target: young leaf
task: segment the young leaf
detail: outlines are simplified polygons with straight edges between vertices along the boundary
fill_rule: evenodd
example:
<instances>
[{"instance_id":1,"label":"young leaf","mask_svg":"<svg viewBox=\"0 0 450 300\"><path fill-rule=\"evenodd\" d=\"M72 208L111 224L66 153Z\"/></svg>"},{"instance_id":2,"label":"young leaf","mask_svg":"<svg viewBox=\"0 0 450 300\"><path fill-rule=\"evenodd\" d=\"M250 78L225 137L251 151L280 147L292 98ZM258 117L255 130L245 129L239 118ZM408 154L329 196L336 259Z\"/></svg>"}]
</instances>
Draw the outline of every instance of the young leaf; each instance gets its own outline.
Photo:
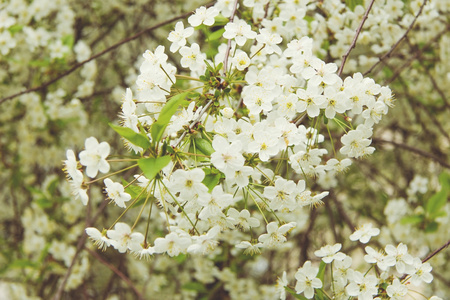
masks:
<instances>
[{"instance_id":1,"label":"young leaf","mask_svg":"<svg viewBox=\"0 0 450 300\"><path fill-rule=\"evenodd\" d=\"M209 35L208 40L211 41L217 40L220 39L225 31L225 29L223 28L221 29L220 29L216 31Z\"/></svg>"},{"instance_id":2,"label":"young leaf","mask_svg":"<svg viewBox=\"0 0 450 300\"><path fill-rule=\"evenodd\" d=\"M196 148L204 154L209 156L213 153L215 152L215 151L211 144L208 140L199 138L195 138L194 141Z\"/></svg>"},{"instance_id":3,"label":"young leaf","mask_svg":"<svg viewBox=\"0 0 450 300\"><path fill-rule=\"evenodd\" d=\"M137 133L131 129L126 127L119 126L109 123L109 126L113 129L121 136L133 144L140 147L144 149L144 150L149 148L150 147L150 143L149 139L145 134L141 133Z\"/></svg>"},{"instance_id":4,"label":"young leaf","mask_svg":"<svg viewBox=\"0 0 450 300\"><path fill-rule=\"evenodd\" d=\"M188 93L186 92L184 93L178 94L169 99L169 101L165 104L160 113L157 121L152 125L151 130L152 141L155 143L160 141L165 129L171 118L178 108L184 102L188 103L185 99Z\"/></svg>"},{"instance_id":5,"label":"young leaf","mask_svg":"<svg viewBox=\"0 0 450 300\"><path fill-rule=\"evenodd\" d=\"M138 160L138 164L140 168L143 172L145 176L149 181L153 180L160 171L171 161L171 157L169 156L161 156L163 157L151 158L142 158Z\"/></svg>"},{"instance_id":6,"label":"young leaf","mask_svg":"<svg viewBox=\"0 0 450 300\"><path fill-rule=\"evenodd\" d=\"M142 205L147 197L147 193L143 192L142 192L144 188L139 186L133 185L131 185L127 186L128 184L128 182L122 178L122 184L127 187L125 188L125 192L126 192L131 195L132 199L137 199L135 198L139 197L137 201L133 204L133 208L134 207Z\"/></svg>"},{"instance_id":7,"label":"young leaf","mask_svg":"<svg viewBox=\"0 0 450 300\"><path fill-rule=\"evenodd\" d=\"M414 216L409 216L403 217L400 221L401 224L418 224L423 222L424 220L424 216L422 215L412 215Z\"/></svg>"},{"instance_id":8,"label":"young leaf","mask_svg":"<svg viewBox=\"0 0 450 300\"><path fill-rule=\"evenodd\" d=\"M345 2L348 7L349 7L353 12L356 7L356 6L360 5L364 7L364 0L346 0Z\"/></svg>"},{"instance_id":9,"label":"young leaf","mask_svg":"<svg viewBox=\"0 0 450 300\"><path fill-rule=\"evenodd\" d=\"M440 213L439 212L445 205L447 201L448 192L446 188L443 187L440 191L434 194L428 201L426 205L426 211L429 215L431 219L434 219L435 215Z\"/></svg>"},{"instance_id":10,"label":"young leaf","mask_svg":"<svg viewBox=\"0 0 450 300\"><path fill-rule=\"evenodd\" d=\"M205 177L203 181L202 182L204 185L208 187L210 193L219 182L221 178L221 174L207 174L209 175L205 175Z\"/></svg>"},{"instance_id":11,"label":"young leaf","mask_svg":"<svg viewBox=\"0 0 450 300\"><path fill-rule=\"evenodd\" d=\"M319 270L318 273L316 277L320 279L322 282L323 284L324 280L324 277L325 273L326 263L323 261L322 260L319 266Z\"/></svg>"},{"instance_id":12,"label":"young leaf","mask_svg":"<svg viewBox=\"0 0 450 300\"><path fill-rule=\"evenodd\" d=\"M207 291L204 285L198 282L188 282L182 286L182 289L196 291L202 293Z\"/></svg>"},{"instance_id":13,"label":"young leaf","mask_svg":"<svg viewBox=\"0 0 450 300\"><path fill-rule=\"evenodd\" d=\"M286 286L284 287L286 291L292 295L295 299L308 300L307 298L303 296L298 294L293 290L290 288Z\"/></svg>"},{"instance_id":14,"label":"young leaf","mask_svg":"<svg viewBox=\"0 0 450 300\"><path fill-rule=\"evenodd\" d=\"M322 261L321 262L319 266L319 270L317 276L321 281L323 284L324 280L325 273L326 263ZM323 300L324 298L324 297L323 293L319 293L319 291L316 295L316 299L319 300Z\"/></svg>"}]
</instances>

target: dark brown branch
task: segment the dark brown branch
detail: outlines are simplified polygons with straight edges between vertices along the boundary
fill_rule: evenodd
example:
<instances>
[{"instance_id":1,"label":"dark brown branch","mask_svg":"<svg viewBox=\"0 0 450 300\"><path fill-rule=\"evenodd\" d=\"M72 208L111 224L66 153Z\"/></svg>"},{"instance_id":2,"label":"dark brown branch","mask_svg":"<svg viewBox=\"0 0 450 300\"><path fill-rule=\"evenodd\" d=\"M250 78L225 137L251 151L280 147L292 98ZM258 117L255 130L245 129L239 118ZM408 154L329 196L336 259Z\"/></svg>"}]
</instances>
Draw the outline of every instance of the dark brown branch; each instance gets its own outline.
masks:
<instances>
[{"instance_id":1,"label":"dark brown branch","mask_svg":"<svg viewBox=\"0 0 450 300\"><path fill-rule=\"evenodd\" d=\"M231 48L231 39L229 39L227 43L227 48L225 54L224 60L224 64L223 68L225 71L226 74L227 68L228 60ZM229 19L229 22L233 22L235 14L236 14L237 7L239 0L235 0L235 1L231 15Z\"/></svg>"},{"instance_id":2,"label":"dark brown branch","mask_svg":"<svg viewBox=\"0 0 450 300\"><path fill-rule=\"evenodd\" d=\"M449 103L446 96L438 85L436 81L432 75L422 59L420 59L422 55L422 52L419 52L418 57L418 62L422 67L424 71L429 78L434 88L438 93L441 97L444 103L447 108L449 107ZM413 44L412 45L407 37L406 39L406 43L407 41L409 48L410 46L411 51L412 51L416 50L413 48L415 48Z\"/></svg>"},{"instance_id":3,"label":"dark brown branch","mask_svg":"<svg viewBox=\"0 0 450 300\"><path fill-rule=\"evenodd\" d=\"M338 71L338 76L341 76L342 73L347 59L350 53L355 46L359 35L361 32L363 26L368 17L368 15L375 1L376 0L372 0L367 8L362 20L357 29L355 35L351 44L349 48L346 53L342 56L342 61L340 67Z\"/></svg>"},{"instance_id":4,"label":"dark brown branch","mask_svg":"<svg viewBox=\"0 0 450 300\"><path fill-rule=\"evenodd\" d=\"M313 230L316 219L318 213L316 209L312 208L310 212L309 219L309 225L307 229L303 235L301 241L299 241L298 245L299 245L301 249L300 258L300 263L302 264L308 260L308 249L310 244L310 240L309 236L312 231Z\"/></svg>"},{"instance_id":5,"label":"dark brown branch","mask_svg":"<svg viewBox=\"0 0 450 300\"><path fill-rule=\"evenodd\" d=\"M111 271L122 279L134 292L138 298L139 299L144 299L142 294L140 292L135 286L129 278L112 264L108 262L104 259L96 252L88 248L84 248L86 251L101 263L111 270Z\"/></svg>"},{"instance_id":6,"label":"dark brown branch","mask_svg":"<svg viewBox=\"0 0 450 300\"><path fill-rule=\"evenodd\" d=\"M431 153L429 153L425 151L405 144L399 143L392 141L385 140L377 138L373 138L373 142L378 143L388 143L400 148L404 149L422 156L425 157L429 158L437 162L442 166L447 168L450 169L450 164L449 164L444 160L437 156Z\"/></svg>"},{"instance_id":7,"label":"dark brown branch","mask_svg":"<svg viewBox=\"0 0 450 300\"><path fill-rule=\"evenodd\" d=\"M31 88L26 90L9 96L4 98L0 99L0 104L6 101L17 97L25 94L37 91L42 90L49 86L55 82L70 74L85 64L91 61L100 57L124 44L136 39L142 35L148 32L156 29L171 23L178 20L185 18L193 12L187 12L172 18L168 20L162 22L143 30L134 35L119 42L100 52L85 60L73 66L68 70L60 74L54 78L46 82L39 86ZM206 5L210 6L211 4Z\"/></svg>"},{"instance_id":8,"label":"dark brown branch","mask_svg":"<svg viewBox=\"0 0 450 300\"><path fill-rule=\"evenodd\" d=\"M69 267L67 270L65 275L57 290L57 291L52 299L55 300L60 300L65 286L74 266L77 259L79 255L84 248L84 245L86 241L87 237L86 233L83 230L83 232L78 241L78 242L75 254ZM91 220L90 216L90 212L89 210L86 219L86 227L92 226L103 211L105 209L108 202L104 200L101 205L100 205L96 214Z\"/></svg>"},{"instance_id":9,"label":"dark brown branch","mask_svg":"<svg viewBox=\"0 0 450 300\"><path fill-rule=\"evenodd\" d=\"M442 246L430 254L424 259L423 258L422 263L424 263L431 259L433 257L441 251L446 248L450 245L450 240L448 240L447 243Z\"/></svg>"},{"instance_id":10,"label":"dark brown branch","mask_svg":"<svg viewBox=\"0 0 450 300\"><path fill-rule=\"evenodd\" d=\"M423 9L427 2L427 0L424 0L424 1L415 17L405 32L399 40L392 46L390 50L381 57L380 57L378 62L373 65L370 69L363 74L365 76L370 73L385 59L390 57L392 53L401 42L405 39L408 34L412 29L417 19L420 15L422 13Z\"/></svg>"},{"instance_id":11,"label":"dark brown branch","mask_svg":"<svg viewBox=\"0 0 450 300\"><path fill-rule=\"evenodd\" d=\"M341 241L341 240L340 236L338 236L336 228L337 228L336 225L332 209L330 204L329 201L325 201L325 207L327 211L328 217L329 223L330 221L330 226L332 230L335 241L335 243L340 243Z\"/></svg>"},{"instance_id":12,"label":"dark brown branch","mask_svg":"<svg viewBox=\"0 0 450 300\"><path fill-rule=\"evenodd\" d=\"M430 50L435 43L447 32L450 30L450 25L447 26L447 27L438 34L423 47L418 51L411 57L401 66L400 66L388 80L384 82L384 85L388 85L392 82L407 68L420 56L421 56L423 52ZM370 70L363 74L364 76L368 74Z\"/></svg>"},{"instance_id":13,"label":"dark brown branch","mask_svg":"<svg viewBox=\"0 0 450 300\"><path fill-rule=\"evenodd\" d=\"M406 95L408 99L415 100L415 105L419 106L423 112L425 112L429 118L431 122L435 124L437 128L444 137L449 141L450 141L450 136L437 119L435 115L431 112L430 112L428 107L415 98L414 96L410 94L408 90L408 86L404 80L399 76L399 82L401 83ZM422 127L425 129L428 127L424 124Z\"/></svg>"}]
</instances>

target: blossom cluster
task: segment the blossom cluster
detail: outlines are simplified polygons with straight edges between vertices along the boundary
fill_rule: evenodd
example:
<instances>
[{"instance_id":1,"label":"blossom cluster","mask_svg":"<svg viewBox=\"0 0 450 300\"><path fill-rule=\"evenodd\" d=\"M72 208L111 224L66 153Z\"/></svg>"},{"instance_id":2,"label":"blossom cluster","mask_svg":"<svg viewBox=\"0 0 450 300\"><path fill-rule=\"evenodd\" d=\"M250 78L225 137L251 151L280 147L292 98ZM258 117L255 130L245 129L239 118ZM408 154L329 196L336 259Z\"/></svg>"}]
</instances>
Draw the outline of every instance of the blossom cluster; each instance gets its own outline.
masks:
<instances>
[{"instance_id":1,"label":"blossom cluster","mask_svg":"<svg viewBox=\"0 0 450 300\"><path fill-rule=\"evenodd\" d=\"M149 239L136 231L140 238L130 239L131 229L121 222L102 233L89 229L90 235L100 246L111 245L122 253L126 248L140 257L162 252L174 256L184 253L211 253L225 234L237 228L252 235L233 241L236 248L246 248L251 252L260 252L259 248L277 248L287 241L285 236L296 226L295 215L305 207L317 207L329 193L311 188L309 180L316 178L332 177L346 169L351 163L350 159L369 155L376 149L371 146L372 127L380 121L392 104L393 97L389 88L381 86L357 73L342 80L336 73L338 65L325 62L313 54L313 39L306 37L283 43L283 38L277 33L271 32L263 25L254 28L246 21L236 17L224 25L223 39L228 42L218 46L218 53L209 60L196 42L190 45L186 40L194 31L179 21L167 39L172 42L171 52L179 52L181 66L190 70L191 76L179 75L174 65L169 62L163 46L145 51L136 82L136 93L127 88L120 115L123 130L113 127L126 141L127 146L138 156L134 159L142 172L125 186L108 178L104 179L108 198L118 206L128 210L141 198L145 198L139 218L148 203L150 208L157 202L161 209L162 219L167 229L165 236ZM86 167L86 175L94 179L98 172L106 172L110 169L105 159L109 154L109 147L92 137L86 140L86 149L79 154L80 164ZM212 26L215 17L224 11L215 6L209 8L201 7L187 20L191 26ZM72 183L79 173L72 156L66 163L75 195L82 195L85 202L85 185ZM331 135L329 122L343 131L338 157L335 143ZM180 93L178 86L187 88L188 92ZM323 145L329 137L329 150ZM264 221L266 230L261 225Z\"/></svg>"},{"instance_id":2,"label":"blossom cluster","mask_svg":"<svg viewBox=\"0 0 450 300\"><path fill-rule=\"evenodd\" d=\"M418 257L414 257L409 254L407 246L401 243L396 246L388 244L384 250L378 251L369 246L365 247L364 261L368 264L367 271L363 273L352 267L353 258L341 252L342 245L338 243L333 245L327 245L314 252L315 256L321 258L320 268L312 266L311 261L307 260L295 274L296 283L294 289L290 288L285 271L282 278L277 281L281 300L286 298L286 291L298 294L303 293L306 298L310 299L314 297L315 293L325 293L323 289L324 271L329 264L332 284L331 290L334 299L347 299L351 297L358 297L358 299L385 299L386 295L390 299L402 299L422 283L429 283L434 279L430 272L432 268L428 262L424 262ZM361 243L366 244L371 236L379 235L380 229L372 228L372 224L368 223L353 233L350 239L355 241L358 236ZM431 298L437 300L441 298L435 296ZM371 273L371 269L377 270Z\"/></svg>"},{"instance_id":3,"label":"blossom cluster","mask_svg":"<svg viewBox=\"0 0 450 300\"><path fill-rule=\"evenodd\" d=\"M450 129L447 119L450 42L448 36L450 7L447 0L324 1L220 0L206 6L198 1L136 1L14 0L0 3L0 177L4 185L0 195L2 236L0 294L9 299L78 299L80 294L93 298L147 298L194 299L202 298L275 299L290 293L296 298L406 299L435 294L444 299L448 293L448 254L443 246L432 259L434 279L430 273L429 254L448 241L450 179L445 171ZM89 240L82 248L86 233L105 254L90 250ZM105 285L103 267L118 275ZM368 16L352 50L352 42L367 10ZM65 153L66 182L59 168ZM272 282L286 269L276 288ZM350 49L351 53L344 64L341 57ZM398 105L393 110L393 89ZM124 284L110 284L121 277ZM167 26L167 19L177 20Z\"/></svg>"}]
</instances>

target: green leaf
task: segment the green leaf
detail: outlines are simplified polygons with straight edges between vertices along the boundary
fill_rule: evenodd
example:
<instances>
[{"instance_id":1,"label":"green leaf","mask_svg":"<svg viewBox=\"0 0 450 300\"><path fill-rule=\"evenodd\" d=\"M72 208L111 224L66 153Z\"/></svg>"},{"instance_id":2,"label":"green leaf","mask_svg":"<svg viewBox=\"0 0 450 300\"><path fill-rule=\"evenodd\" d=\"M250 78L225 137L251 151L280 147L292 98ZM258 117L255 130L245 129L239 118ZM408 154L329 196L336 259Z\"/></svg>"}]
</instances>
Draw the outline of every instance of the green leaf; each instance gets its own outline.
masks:
<instances>
[{"instance_id":1,"label":"green leaf","mask_svg":"<svg viewBox=\"0 0 450 300\"><path fill-rule=\"evenodd\" d=\"M212 41L220 39L225 31L225 29L223 28L221 29L220 29L216 31L209 35L208 40L208 41Z\"/></svg>"},{"instance_id":2,"label":"green leaf","mask_svg":"<svg viewBox=\"0 0 450 300\"><path fill-rule=\"evenodd\" d=\"M17 268L21 269L29 267L29 268L38 269L39 265L34 262L30 260L24 259L19 259L12 261L8 266L8 268Z\"/></svg>"},{"instance_id":3,"label":"green leaf","mask_svg":"<svg viewBox=\"0 0 450 300\"><path fill-rule=\"evenodd\" d=\"M182 286L182 289L196 291L202 293L206 292L207 290L203 284L198 282L188 282Z\"/></svg>"},{"instance_id":4,"label":"green leaf","mask_svg":"<svg viewBox=\"0 0 450 300\"><path fill-rule=\"evenodd\" d=\"M115 125L109 122L109 126L113 129L121 136L133 144L142 148L145 150L149 148L151 144L150 143L149 138L143 133L137 133L130 128Z\"/></svg>"},{"instance_id":5,"label":"green leaf","mask_svg":"<svg viewBox=\"0 0 450 300\"><path fill-rule=\"evenodd\" d=\"M35 201L35 202L39 207L43 209L47 208L51 208L53 205L53 204L49 199L45 198L41 198L36 200Z\"/></svg>"},{"instance_id":6,"label":"green leaf","mask_svg":"<svg viewBox=\"0 0 450 300\"><path fill-rule=\"evenodd\" d=\"M67 35L63 37L62 40L63 45L65 45L69 47L71 50L74 44L74 36L72 35Z\"/></svg>"},{"instance_id":7,"label":"green leaf","mask_svg":"<svg viewBox=\"0 0 450 300\"><path fill-rule=\"evenodd\" d=\"M284 287L287 292L291 294L294 298L303 300L307 300L309 299L305 297L296 293L295 291L290 288L286 286Z\"/></svg>"},{"instance_id":8,"label":"green leaf","mask_svg":"<svg viewBox=\"0 0 450 300\"><path fill-rule=\"evenodd\" d=\"M221 174L207 174L209 175L205 175L205 177L203 181L202 182L204 185L208 187L210 193L219 182L221 178Z\"/></svg>"},{"instance_id":9,"label":"green leaf","mask_svg":"<svg viewBox=\"0 0 450 300\"><path fill-rule=\"evenodd\" d=\"M185 262L187 258L187 255L185 254L179 254L178 256L174 256L173 258L177 263L181 264Z\"/></svg>"},{"instance_id":10,"label":"green leaf","mask_svg":"<svg viewBox=\"0 0 450 300\"><path fill-rule=\"evenodd\" d=\"M445 205L447 201L447 197L448 193L447 189L443 187L440 191L434 194L428 201L426 205L426 211L432 220L433 218L434 220L434 216L439 213L439 212Z\"/></svg>"},{"instance_id":11,"label":"green leaf","mask_svg":"<svg viewBox=\"0 0 450 300\"><path fill-rule=\"evenodd\" d=\"M326 263L322 261L321 262L319 266L319 270L317 276L317 278L321 280L322 283L324 283L324 277L325 275ZM318 300L323 300L324 298L324 297L323 293L316 293L316 297L314 297Z\"/></svg>"},{"instance_id":12,"label":"green leaf","mask_svg":"<svg viewBox=\"0 0 450 300\"><path fill-rule=\"evenodd\" d=\"M425 229L425 232L429 233L434 232L436 232L438 228L438 223L434 221L433 221L427 225Z\"/></svg>"},{"instance_id":13,"label":"green leaf","mask_svg":"<svg viewBox=\"0 0 450 300\"><path fill-rule=\"evenodd\" d=\"M348 7L349 7L351 11L355 11L353 10L357 7L356 6L360 5L364 7L364 0L347 0L345 1L347 6Z\"/></svg>"},{"instance_id":14,"label":"green leaf","mask_svg":"<svg viewBox=\"0 0 450 300\"><path fill-rule=\"evenodd\" d=\"M151 158L142 158L138 160L138 164L140 168L143 172L145 176L149 181L153 180L160 171L171 161L171 157L169 156L161 156L163 157Z\"/></svg>"},{"instance_id":15,"label":"green leaf","mask_svg":"<svg viewBox=\"0 0 450 300\"><path fill-rule=\"evenodd\" d=\"M178 108L178 107L184 103L189 103L185 99L188 93L186 92L184 93L178 94L169 99L169 101L165 104L160 113L157 121L152 124L151 131L152 142L155 143L159 142L163 134L165 129L171 118Z\"/></svg>"},{"instance_id":16,"label":"green leaf","mask_svg":"<svg viewBox=\"0 0 450 300\"><path fill-rule=\"evenodd\" d=\"M221 26L225 25L229 22L229 18L224 17L221 15L219 15L215 17L215 21L214 26Z\"/></svg>"},{"instance_id":17,"label":"green leaf","mask_svg":"<svg viewBox=\"0 0 450 300\"><path fill-rule=\"evenodd\" d=\"M415 215L411 216L407 216L402 218L400 222L400 223L404 225L405 224L418 224L423 222L424 220L424 216L422 215Z\"/></svg>"},{"instance_id":18,"label":"green leaf","mask_svg":"<svg viewBox=\"0 0 450 300\"><path fill-rule=\"evenodd\" d=\"M29 66L34 67L46 67L50 66L51 63L49 59L43 59L41 60L32 60L28 62Z\"/></svg>"},{"instance_id":19,"label":"green leaf","mask_svg":"<svg viewBox=\"0 0 450 300\"><path fill-rule=\"evenodd\" d=\"M450 189L450 174L445 172L442 172L439 176L439 182L441 185L442 189Z\"/></svg>"},{"instance_id":20,"label":"green leaf","mask_svg":"<svg viewBox=\"0 0 450 300\"><path fill-rule=\"evenodd\" d=\"M198 150L204 154L209 156L213 153L215 152L215 151L211 144L208 140L199 138L195 138L194 141L195 145Z\"/></svg>"},{"instance_id":21,"label":"green leaf","mask_svg":"<svg viewBox=\"0 0 450 300\"><path fill-rule=\"evenodd\" d=\"M16 24L11 26L8 29L9 32L13 35L18 32L22 31L23 27L23 25Z\"/></svg>"},{"instance_id":22,"label":"green leaf","mask_svg":"<svg viewBox=\"0 0 450 300\"><path fill-rule=\"evenodd\" d=\"M323 261L322 260L319 266L319 270L318 273L316 277L320 279L322 282L323 284L324 280L324 277L325 273L326 263Z\"/></svg>"},{"instance_id":23,"label":"green leaf","mask_svg":"<svg viewBox=\"0 0 450 300\"><path fill-rule=\"evenodd\" d=\"M127 187L125 188L125 192L131 195L132 199L136 199L137 197L137 201L133 204L133 207L136 207L142 205L145 201L148 195L145 191L143 193L144 188L139 186L133 185L126 186L128 185L128 182L122 178L122 184ZM153 195L149 196L152 197L152 196Z\"/></svg>"}]
</instances>

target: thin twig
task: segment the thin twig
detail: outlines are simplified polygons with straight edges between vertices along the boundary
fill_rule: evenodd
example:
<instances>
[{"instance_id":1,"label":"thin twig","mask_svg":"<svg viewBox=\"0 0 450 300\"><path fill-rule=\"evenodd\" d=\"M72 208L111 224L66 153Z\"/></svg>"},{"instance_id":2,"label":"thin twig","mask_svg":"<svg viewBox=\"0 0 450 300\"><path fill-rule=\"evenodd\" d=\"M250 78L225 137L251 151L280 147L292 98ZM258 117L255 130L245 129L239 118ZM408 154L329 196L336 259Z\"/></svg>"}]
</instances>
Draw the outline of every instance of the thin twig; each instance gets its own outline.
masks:
<instances>
[{"instance_id":1,"label":"thin twig","mask_svg":"<svg viewBox=\"0 0 450 300\"><path fill-rule=\"evenodd\" d=\"M404 80L399 75L398 80L401 84L408 99L413 100L414 100L414 102L410 101L409 103L415 103L415 105L419 106L424 113L428 116L431 122L435 124L437 128L444 137L449 141L450 141L450 136L443 126L442 125L438 120L433 112L430 111L429 108L409 93L408 86ZM427 125L423 124L421 124L424 130L428 131L427 127L429 127Z\"/></svg>"},{"instance_id":2,"label":"thin twig","mask_svg":"<svg viewBox=\"0 0 450 300\"><path fill-rule=\"evenodd\" d=\"M446 161L435 155L431 153L429 153L425 151L405 144L399 143L392 141L385 140L377 138L373 138L373 142L378 143L388 143L400 148L404 149L422 156L425 157L429 158L437 162L442 166L447 168L450 169L450 164L446 162Z\"/></svg>"},{"instance_id":3,"label":"thin twig","mask_svg":"<svg viewBox=\"0 0 450 300\"><path fill-rule=\"evenodd\" d=\"M412 29L417 19L420 15L422 13L423 9L427 2L427 0L424 0L424 1L415 17L401 38L392 46L390 50L381 57L380 57L378 62L373 65L370 69L363 74L365 76L373 71L373 69L379 65L384 59L388 58L400 43L405 39L408 34Z\"/></svg>"},{"instance_id":4,"label":"thin twig","mask_svg":"<svg viewBox=\"0 0 450 300\"><path fill-rule=\"evenodd\" d=\"M433 257L441 251L446 248L450 245L450 240L448 240L447 243L442 246L433 252L424 259L423 258L422 263L424 263L431 259Z\"/></svg>"},{"instance_id":5,"label":"thin twig","mask_svg":"<svg viewBox=\"0 0 450 300\"><path fill-rule=\"evenodd\" d=\"M167 20L145 29L132 36L121 41L100 52L81 62L76 64L66 71L60 74L54 78L44 83L39 86L31 88L4 98L0 99L0 104L6 101L17 97L25 94L37 91L42 90L49 86L55 82L70 74L85 64L91 61L100 57L124 44L136 39L145 33L149 32L178 20L185 18L193 13L191 12L186 12L182 14ZM210 6L211 4L205 5Z\"/></svg>"},{"instance_id":6,"label":"thin twig","mask_svg":"<svg viewBox=\"0 0 450 300\"><path fill-rule=\"evenodd\" d=\"M124 274L112 264L108 262L104 259L96 252L88 248L84 248L85 250L101 263L107 267L114 273L122 279L134 292L137 295L138 299L144 299L143 296L128 277Z\"/></svg>"},{"instance_id":7,"label":"thin twig","mask_svg":"<svg viewBox=\"0 0 450 300\"><path fill-rule=\"evenodd\" d=\"M66 284L69 277L71 273L77 259L80 253L84 248L84 245L86 241L87 237L86 233L83 230L83 232L79 239L77 246L76 251L70 265L65 274L65 275L58 288L57 291L52 299L55 300L60 300ZM104 202L100 205L96 214L92 219L89 219L87 215L86 223L86 227L89 227L93 225L97 219L101 214L105 208L108 202L106 201L102 201Z\"/></svg>"},{"instance_id":8,"label":"thin twig","mask_svg":"<svg viewBox=\"0 0 450 300\"><path fill-rule=\"evenodd\" d=\"M359 35L361 32L363 26L368 17L368 15L375 1L376 0L372 0L369 5L356 31L356 33L350 46L346 53L343 55L341 64L337 74L339 75L337 76L341 76L342 73L347 59L350 53L355 46Z\"/></svg>"},{"instance_id":9,"label":"thin twig","mask_svg":"<svg viewBox=\"0 0 450 300\"><path fill-rule=\"evenodd\" d=\"M189 129L183 132L179 139L175 144L174 147L176 147L179 145L186 135L188 131L190 131L200 120L202 116L211 105L214 101L215 100L210 100L205 106L200 113L197 118L193 121L189 127Z\"/></svg>"},{"instance_id":10,"label":"thin twig","mask_svg":"<svg viewBox=\"0 0 450 300\"><path fill-rule=\"evenodd\" d=\"M223 69L224 67L224 73L226 73L227 69L228 60L231 48L231 39L229 39L227 43L227 48L225 54L224 60L224 64ZM228 22L232 22L234 21L234 17L236 13L237 7L239 1L237 0L235 0L234 6L230 17L229 19L230 21Z\"/></svg>"},{"instance_id":11,"label":"thin twig","mask_svg":"<svg viewBox=\"0 0 450 300\"><path fill-rule=\"evenodd\" d=\"M444 34L450 30L450 23L445 29L440 32L431 40L424 46L405 62L402 66L397 69L394 73L388 80L384 82L384 85L387 85L394 81L405 69L411 65L413 61L417 59L422 53L429 50ZM362 75L366 76L371 70L367 71Z\"/></svg>"},{"instance_id":12,"label":"thin twig","mask_svg":"<svg viewBox=\"0 0 450 300\"><path fill-rule=\"evenodd\" d=\"M445 105L445 107L449 107L449 103L446 96L441 89L427 67L425 66L424 62L421 58L423 52L419 52L418 56L418 62L422 67L426 74L429 78L434 88L438 93L441 97ZM405 38L406 41L412 52L416 49L414 49L414 45L410 42L408 38Z\"/></svg>"}]
</instances>

